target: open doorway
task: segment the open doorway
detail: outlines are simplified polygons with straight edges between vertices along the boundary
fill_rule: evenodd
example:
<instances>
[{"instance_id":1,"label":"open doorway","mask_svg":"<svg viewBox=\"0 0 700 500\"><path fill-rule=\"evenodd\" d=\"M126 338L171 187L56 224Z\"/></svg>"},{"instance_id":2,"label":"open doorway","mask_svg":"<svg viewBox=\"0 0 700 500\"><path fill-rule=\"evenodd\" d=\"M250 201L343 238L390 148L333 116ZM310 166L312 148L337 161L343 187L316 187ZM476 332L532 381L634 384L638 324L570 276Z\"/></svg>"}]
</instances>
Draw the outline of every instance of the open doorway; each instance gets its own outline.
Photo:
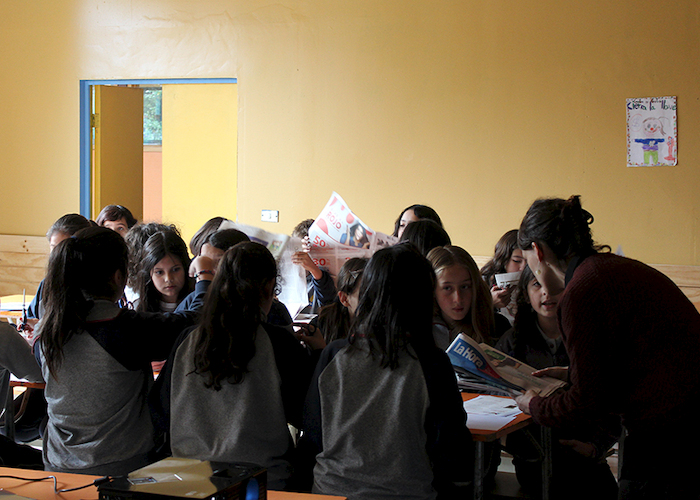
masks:
<instances>
[{"instance_id":1,"label":"open doorway","mask_svg":"<svg viewBox=\"0 0 700 500\"><path fill-rule=\"evenodd\" d=\"M143 92L143 220L162 221L162 86L158 85L142 86Z\"/></svg>"},{"instance_id":2,"label":"open doorway","mask_svg":"<svg viewBox=\"0 0 700 500\"><path fill-rule=\"evenodd\" d=\"M130 206L123 199L132 199L142 220L154 220L178 225L185 240L206 220L215 215L235 219L237 191L237 87L235 79L189 80L87 80L81 82L81 214L93 218L105 204L116 203ZM106 135L99 135L95 126L106 125L117 112L132 115L123 126L113 125L116 135L103 145ZM139 143L138 175L126 165L138 160L119 158L128 151L127 141ZM126 96L138 92L142 110L127 112ZM103 106L106 93L118 96L109 108ZM153 117L159 114L161 122L160 131ZM139 116L139 124L135 126L135 113ZM140 200L135 197L136 191L142 192ZM98 148L102 157L97 158Z\"/></svg>"}]
</instances>

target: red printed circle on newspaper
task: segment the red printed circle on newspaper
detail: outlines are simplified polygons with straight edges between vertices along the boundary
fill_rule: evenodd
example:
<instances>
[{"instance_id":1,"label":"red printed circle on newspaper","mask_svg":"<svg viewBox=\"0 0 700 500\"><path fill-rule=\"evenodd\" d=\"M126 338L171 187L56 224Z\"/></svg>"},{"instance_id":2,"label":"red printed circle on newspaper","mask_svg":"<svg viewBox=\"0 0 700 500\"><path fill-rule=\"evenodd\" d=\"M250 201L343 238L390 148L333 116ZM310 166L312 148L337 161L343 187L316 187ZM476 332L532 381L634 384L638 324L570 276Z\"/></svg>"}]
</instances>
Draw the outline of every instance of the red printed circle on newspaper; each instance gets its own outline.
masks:
<instances>
[{"instance_id":1,"label":"red printed circle on newspaper","mask_svg":"<svg viewBox=\"0 0 700 500\"><path fill-rule=\"evenodd\" d=\"M316 224L321 230L327 234L328 234L328 228L325 220L321 218L321 219L316 220Z\"/></svg>"},{"instance_id":2,"label":"red printed circle on newspaper","mask_svg":"<svg viewBox=\"0 0 700 500\"><path fill-rule=\"evenodd\" d=\"M348 213L346 219L346 220L348 224L352 224L354 221L354 217L352 213Z\"/></svg>"}]
</instances>

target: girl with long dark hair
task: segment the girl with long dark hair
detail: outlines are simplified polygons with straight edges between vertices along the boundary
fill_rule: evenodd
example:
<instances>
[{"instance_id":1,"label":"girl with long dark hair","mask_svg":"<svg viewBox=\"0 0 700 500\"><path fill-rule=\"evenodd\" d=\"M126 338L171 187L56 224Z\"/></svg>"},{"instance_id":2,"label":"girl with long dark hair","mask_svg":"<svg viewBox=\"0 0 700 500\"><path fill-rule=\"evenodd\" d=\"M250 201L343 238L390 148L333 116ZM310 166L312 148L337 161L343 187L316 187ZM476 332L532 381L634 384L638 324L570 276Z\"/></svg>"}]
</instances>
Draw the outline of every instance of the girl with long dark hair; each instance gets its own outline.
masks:
<instances>
[{"instance_id":1,"label":"girl with long dark hair","mask_svg":"<svg viewBox=\"0 0 700 500\"><path fill-rule=\"evenodd\" d=\"M140 253L140 261L136 275L135 286L139 298L135 310L146 312L173 312L181 301L193 290L193 284L188 275L190 260L186 244L175 230L162 230L156 232L148 238Z\"/></svg>"},{"instance_id":2,"label":"girl with long dark hair","mask_svg":"<svg viewBox=\"0 0 700 500\"><path fill-rule=\"evenodd\" d=\"M356 257L345 262L338 273L337 281L338 297L334 303L323 307L320 311L317 320L314 324L321 329L326 344L338 339L347 338L359 299L360 286L364 269L369 259Z\"/></svg>"},{"instance_id":3,"label":"girl with long dark hair","mask_svg":"<svg viewBox=\"0 0 700 500\"><path fill-rule=\"evenodd\" d=\"M508 273L522 271L526 264L521 250L517 244L517 230L513 229L504 233L495 245L493 257L481 268L481 275L486 282L490 289L494 306L498 310L508 308L512 301L512 295L516 287L499 288L495 278L496 274ZM513 318L509 311L506 312L512 322Z\"/></svg>"},{"instance_id":4,"label":"girl with long dark hair","mask_svg":"<svg viewBox=\"0 0 700 500\"><path fill-rule=\"evenodd\" d=\"M154 433L146 402L147 393L154 380L150 361L166 358L179 331L194 323L196 310L200 306L208 284L205 274L197 285L198 297L192 311L179 314L147 314L119 308L116 302L122 296L127 272L127 248L123 238L116 232L100 227L90 227L63 241L51 252L45 284L44 315L39 325L38 352L46 385L45 394L48 406L48 422L44 436L44 461L46 470L103 475L122 475L149 463L154 446ZM197 269L211 266L208 259L201 258L194 262Z\"/></svg>"},{"instance_id":5,"label":"girl with long dark hair","mask_svg":"<svg viewBox=\"0 0 700 500\"><path fill-rule=\"evenodd\" d=\"M161 390L162 410L173 456L225 462L252 462L267 468L268 488L284 490L290 477L293 444L287 423L300 427L303 402L313 368L309 354L287 330L267 324L263 320L270 310L276 289L277 268L275 260L267 248L255 242L242 242L229 249L221 260L197 326L180 337L176 349L162 374L164 385Z\"/></svg>"},{"instance_id":6,"label":"girl with long dark hair","mask_svg":"<svg viewBox=\"0 0 700 500\"><path fill-rule=\"evenodd\" d=\"M377 251L364 269L359 302L349 338L332 342L322 353L307 399L304 431L316 453L313 492L342 495L356 500L382 498L411 499L434 499L439 493L453 499L455 481L472 479L473 447L453 370L445 354L434 345L431 332L434 277L430 264L410 245L397 245Z\"/></svg>"},{"instance_id":7,"label":"girl with long dark hair","mask_svg":"<svg viewBox=\"0 0 700 500\"><path fill-rule=\"evenodd\" d=\"M615 500L617 496L617 483L606 461L607 453L620 436L620 425L609 417L606 425L583 427L556 431L553 448L553 469L551 491L552 498L561 498L586 500L592 498ZM557 320L558 296L550 296L535 277L528 266L522 272L517 291L517 311L513 328L504 334L495 347L501 351L537 369L542 369L555 366L564 367L569 365L569 359L563 344ZM505 448L512 454L517 477L524 490L535 496L541 496L541 475L542 459L532 439L537 439L539 432L528 429L529 436L521 431L508 435Z\"/></svg>"}]
</instances>

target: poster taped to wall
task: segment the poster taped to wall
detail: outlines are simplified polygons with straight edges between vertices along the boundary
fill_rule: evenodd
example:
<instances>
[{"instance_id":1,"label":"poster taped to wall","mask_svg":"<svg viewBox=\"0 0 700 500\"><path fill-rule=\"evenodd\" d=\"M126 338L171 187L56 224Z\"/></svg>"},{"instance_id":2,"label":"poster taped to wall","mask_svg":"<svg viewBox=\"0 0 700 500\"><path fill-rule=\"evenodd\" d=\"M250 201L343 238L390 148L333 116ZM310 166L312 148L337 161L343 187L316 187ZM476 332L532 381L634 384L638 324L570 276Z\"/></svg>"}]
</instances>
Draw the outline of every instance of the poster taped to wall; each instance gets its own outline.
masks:
<instances>
[{"instance_id":1,"label":"poster taped to wall","mask_svg":"<svg viewBox=\"0 0 700 500\"><path fill-rule=\"evenodd\" d=\"M627 116L627 166L631 167L644 166L675 166L677 162L677 112L675 95L665 97L641 98L630 98L626 100Z\"/></svg>"}]
</instances>

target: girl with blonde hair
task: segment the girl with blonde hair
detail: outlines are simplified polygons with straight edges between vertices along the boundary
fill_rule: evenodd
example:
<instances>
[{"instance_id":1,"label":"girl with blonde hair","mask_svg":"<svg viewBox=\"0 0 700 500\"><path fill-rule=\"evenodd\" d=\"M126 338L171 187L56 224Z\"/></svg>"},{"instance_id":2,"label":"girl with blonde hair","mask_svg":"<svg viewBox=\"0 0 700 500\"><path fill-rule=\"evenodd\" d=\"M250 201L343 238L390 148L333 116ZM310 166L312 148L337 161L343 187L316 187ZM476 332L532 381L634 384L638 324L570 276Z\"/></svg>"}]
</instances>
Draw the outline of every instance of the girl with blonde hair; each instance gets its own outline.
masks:
<instances>
[{"instance_id":1,"label":"girl with blonde hair","mask_svg":"<svg viewBox=\"0 0 700 500\"><path fill-rule=\"evenodd\" d=\"M433 248L427 256L436 275L435 301L436 311L433 327L433 333L437 346L445 350L459 333L464 333L478 342L491 343L495 336L495 324L492 300L488 286L482 279L478 266L468 252L458 246L449 245Z\"/></svg>"}]
</instances>

